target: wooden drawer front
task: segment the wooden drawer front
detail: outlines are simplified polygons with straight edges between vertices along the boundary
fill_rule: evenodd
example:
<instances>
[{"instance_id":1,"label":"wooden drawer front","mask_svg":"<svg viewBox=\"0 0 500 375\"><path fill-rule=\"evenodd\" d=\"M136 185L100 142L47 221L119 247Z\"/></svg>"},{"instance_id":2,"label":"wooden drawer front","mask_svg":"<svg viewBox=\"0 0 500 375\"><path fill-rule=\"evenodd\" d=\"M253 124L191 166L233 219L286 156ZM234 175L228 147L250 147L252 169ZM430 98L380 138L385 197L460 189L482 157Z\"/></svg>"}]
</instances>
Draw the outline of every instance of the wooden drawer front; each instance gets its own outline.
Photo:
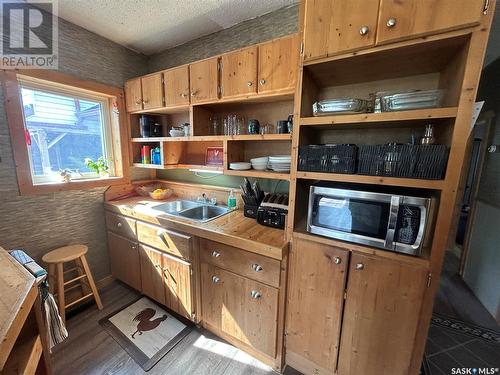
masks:
<instances>
[{"instance_id":1,"label":"wooden drawer front","mask_svg":"<svg viewBox=\"0 0 500 375\"><path fill-rule=\"evenodd\" d=\"M151 225L140 222L137 222L137 230L138 240L143 243L164 251L176 256L186 259L191 259L191 245L192 241L190 236L171 231L158 226Z\"/></svg>"},{"instance_id":2,"label":"wooden drawer front","mask_svg":"<svg viewBox=\"0 0 500 375\"><path fill-rule=\"evenodd\" d=\"M106 221L107 229L125 237L132 239L136 239L136 221L132 219L122 216L118 215L108 212L107 211L105 215Z\"/></svg>"},{"instance_id":3,"label":"wooden drawer front","mask_svg":"<svg viewBox=\"0 0 500 375\"><path fill-rule=\"evenodd\" d=\"M263 284L221 269L203 262L201 266L202 298L202 309L203 319L214 327L263 353L275 358L276 354L277 332L278 289Z\"/></svg>"},{"instance_id":4,"label":"wooden drawer front","mask_svg":"<svg viewBox=\"0 0 500 375\"><path fill-rule=\"evenodd\" d=\"M246 251L227 245L207 240L201 240L201 254L200 252L201 261L213 264L219 267L267 284L272 286L279 287L280 281L280 261Z\"/></svg>"}]
</instances>

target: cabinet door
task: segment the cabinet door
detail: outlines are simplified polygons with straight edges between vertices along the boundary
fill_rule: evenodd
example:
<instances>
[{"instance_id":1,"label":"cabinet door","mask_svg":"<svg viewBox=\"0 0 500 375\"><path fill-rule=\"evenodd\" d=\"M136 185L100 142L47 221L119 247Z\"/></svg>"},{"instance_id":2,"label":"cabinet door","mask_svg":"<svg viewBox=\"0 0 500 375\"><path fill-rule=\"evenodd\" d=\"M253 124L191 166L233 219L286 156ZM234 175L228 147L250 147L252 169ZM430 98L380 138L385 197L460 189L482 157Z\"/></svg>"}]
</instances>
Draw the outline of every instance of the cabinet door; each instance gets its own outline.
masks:
<instances>
[{"instance_id":1,"label":"cabinet door","mask_svg":"<svg viewBox=\"0 0 500 375\"><path fill-rule=\"evenodd\" d=\"M297 77L297 70L299 62L299 36L292 37L282 38L259 46L258 89L259 93L277 91L287 89L294 89Z\"/></svg>"},{"instance_id":2,"label":"cabinet door","mask_svg":"<svg viewBox=\"0 0 500 375\"><path fill-rule=\"evenodd\" d=\"M306 0L304 26L304 61L335 54L341 52L374 45L375 39L378 15L379 0Z\"/></svg>"},{"instance_id":3,"label":"cabinet door","mask_svg":"<svg viewBox=\"0 0 500 375\"><path fill-rule=\"evenodd\" d=\"M129 80L125 82L125 92L127 112L131 112L141 110L142 110L142 97L141 78L137 78L135 79Z\"/></svg>"},{"instance_id":4,"label":"cabinet door","mask_svg":"<svg viewBox=\"0 0 500 375\"><path fill-rule=\"evenodd\" d=\"M287 351L304 358L318 367L318 373L322 369L326 372L334 372L336 366L340 337L340 330L349 252L335 247L300 239L293 239L293 250L290 254L287 315Z\"/></svg>"},{"instance_id":5,"label":"cabinet door","mask_svg":"<svg viewBox=\"0 0 500 375\"><path fill-rule=\"evenodd\" d=\"M204 60L189 65L190 87L191 103L196 103L214 100L218 100L218 89L219 85L218 76L218 58L217 57Z\"/></svg>"},{"instance_id":6,"label":"cabinet door","mask_svg":"<svg viewBox=\"0 0 500 375\"><path fill-rule=\"evenodd\" d=\"M265 354L275 358L277 339L277 324L278 290L260 283L256 282L210 265L202 263L202 297L203 319L225 333Z\"/></svg>"},{"instance_id":7,"label":"cabinet door","mask_svg":"<svg viewBox=\"0 0 500 375\"><path fill-rule=\"evenodd\" d=\"M168 70L164 72L164 81L165 103L166 106L189 105L190 101L189 96L189 70L187 65Z\"/></svg>"},{"instance_id":8,"label":"cabinet door","mask_svg":"<svg viewBox=\"0 0 500 375\"><path fill-rule=\"evenodd\" d=\"M138 244L125 238L108 231L107 235L108 237L108 248L112 275L116 278L126 283L135 289L140 290L141 286L139 258L139 253Z\"/></svg>"},{"instance_id":9,"label":"cabinet door","mask_svg":"<svg viewBox=\"0 0 500 375\"><path fill-rule=\"evenodd\" d=\"M141 78L142 90L143 109L150 109L163 107L163 92L162 77L162 73L156 73Z\"/></svg>"},{"instance_id":10,"label":"cabinet door","mask_svg":"<svg viewBox=\"0 0 500 375\"><path fill-rule=\"evenodd\" d=\"M427 269L410 264L377 257L363 255L354 253L351 258L348 281L347 296L343 320L341 343L339 358L339 374L408 374L423 296L428 273Z\"/></svg>"},{"instance_id":11,"label":"cabinet door","mask_svg":"<svg viewBox=\"0 0 500 375\"><path fill-rule=\"evenodd\" d=\"M166 305L165 297L166 279L163 272L162 265L162 253L158 251L143 245L140 245L140 261L142 293L162 304Z\"/></svg>"},{"instance_id":12,"label":"cabinet door","mask_svg":"<svg viewBox=\"0 0 500 375\"><path fill-rule=\"evenodd\" d=\"M381 0L380 9L380 14L377 38L377 42L383 42L407 38L413 36L432 33L454 29L465 26L472 25L479 22L484 4L484 0L407 0L403 1L397 0Z\"/></svg>"},{"instance_id":13,"label":"cabinet door","mask_svg":"<svg viewBox=\"0 0 500 375\"><path fill-rule=\"evenodd\" d=\"M163 265L163 271L167 281L165 292L165 296L166 306L179 314L188 318L188 319L192 319L194 311L193 309L192 286L192 268L190 263L181 260L168 255L164 254L162 259Z\"/></svg>"},{"instance_id":14,"label":"cabinet door","mask_svg":"<svg viewBox=\"0 0 500 375\"><path fill-rule=\"evenodd\" d=\"M241 50L223 55L221 59L222 63L221 76L221 85L222 97L225 98L257 93L257 57L258 49L255 45Z\"/></svg>"}]
</instances>

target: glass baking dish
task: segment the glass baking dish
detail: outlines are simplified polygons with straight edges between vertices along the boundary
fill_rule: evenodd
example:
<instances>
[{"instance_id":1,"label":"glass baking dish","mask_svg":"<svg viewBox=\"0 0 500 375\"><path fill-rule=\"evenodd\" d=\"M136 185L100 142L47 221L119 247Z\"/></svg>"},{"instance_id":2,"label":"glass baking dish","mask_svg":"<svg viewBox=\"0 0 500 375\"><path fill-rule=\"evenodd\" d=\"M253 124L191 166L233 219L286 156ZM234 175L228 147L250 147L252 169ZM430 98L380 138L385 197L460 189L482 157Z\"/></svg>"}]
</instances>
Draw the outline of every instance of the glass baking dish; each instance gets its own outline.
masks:
<instances>
[{"instance_id":1,"label":"glass baking dish","mask_svg":"<svg viewBox=\"0 0 500 375\"><path fill-rule=\"evenodd\" d=\"M363 99L351 98L340 98L336 99L331 99L319 101L313 104L313 116L324 116L334 114L343 114L364 113L368 111L369 105L369 101Z\"/></svg>"},{"instance_id":2,"label":"glass baking dish","mask_svg":"<svg viewBox=\"0 0 500 375\"><path fill-rule=\"evenodd\" d=\"M380 108L382 112L387 112L407 110L441 107L444 91L437 89L436 90L414 91L410 92L394 93L383 95L377 95L380 99Z\"/></svg>"}]
</instances>

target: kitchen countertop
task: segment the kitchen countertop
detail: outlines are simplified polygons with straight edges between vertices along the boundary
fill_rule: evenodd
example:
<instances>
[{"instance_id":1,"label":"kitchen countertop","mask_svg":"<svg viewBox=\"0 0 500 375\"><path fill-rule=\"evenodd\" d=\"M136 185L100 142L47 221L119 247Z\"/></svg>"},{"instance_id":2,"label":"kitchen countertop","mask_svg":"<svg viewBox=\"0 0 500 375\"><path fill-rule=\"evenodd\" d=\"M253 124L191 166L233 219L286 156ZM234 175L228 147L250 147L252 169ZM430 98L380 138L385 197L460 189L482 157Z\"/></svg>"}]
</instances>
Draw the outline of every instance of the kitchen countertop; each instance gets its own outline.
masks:
<instances>
[{"instance_id":1,"label":"kitchen countertop","mask_svg":"<svg viewBox=\"0 0 500 375\"><path fill-rule=\"evenodd\" d=\"M167 215L161 211L155 210L153 207L179 198L174 198L164 201L157 201L144 197L134 197L125 199L105 202L105 208L113 212L162 226L168 229L174 229L200 237L219 242L273 258L282 260L288 249L288 243L285 238L285 231L260 225L253 219L244 217L243 210L240 209L205 223L193 221L180 217Z\"/></svg>"}]
</instances>

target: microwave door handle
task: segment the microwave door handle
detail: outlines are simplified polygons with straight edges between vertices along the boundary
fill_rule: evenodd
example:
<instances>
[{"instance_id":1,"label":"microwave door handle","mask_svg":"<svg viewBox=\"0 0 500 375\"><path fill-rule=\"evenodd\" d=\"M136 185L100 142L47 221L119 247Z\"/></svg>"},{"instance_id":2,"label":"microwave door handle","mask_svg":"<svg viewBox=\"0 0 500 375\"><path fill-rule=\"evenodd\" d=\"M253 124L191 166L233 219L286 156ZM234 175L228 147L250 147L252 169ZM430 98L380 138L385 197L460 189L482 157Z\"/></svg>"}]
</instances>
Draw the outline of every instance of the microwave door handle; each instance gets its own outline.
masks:
<instances>
[{"instance_id":1,"label":"microwave door handle","mask_svg":"<svg viewBox=\"0 0 500 375\"><path fill-rule=\"evenodd\" d=\"M413 243L412 248L416 249L420 249L423 239L426 227L427 215L427 207L425 206L421 206L420 209L421 210L420 217L419 230L416 237L414 244Z\"/></svg>"},{"instance_id":2,"label":"microwave door handle","mask_svg":"<svg viewBox=\"0 0 500 375\"><path fill-rule=\"evenodd\" d=\"M387 249L394 249L394 240L399 210L401 200L400 196L391 196L391 202L389 215L389 219L385 241L384 246Z\"/></svg>"}]
</instances>

